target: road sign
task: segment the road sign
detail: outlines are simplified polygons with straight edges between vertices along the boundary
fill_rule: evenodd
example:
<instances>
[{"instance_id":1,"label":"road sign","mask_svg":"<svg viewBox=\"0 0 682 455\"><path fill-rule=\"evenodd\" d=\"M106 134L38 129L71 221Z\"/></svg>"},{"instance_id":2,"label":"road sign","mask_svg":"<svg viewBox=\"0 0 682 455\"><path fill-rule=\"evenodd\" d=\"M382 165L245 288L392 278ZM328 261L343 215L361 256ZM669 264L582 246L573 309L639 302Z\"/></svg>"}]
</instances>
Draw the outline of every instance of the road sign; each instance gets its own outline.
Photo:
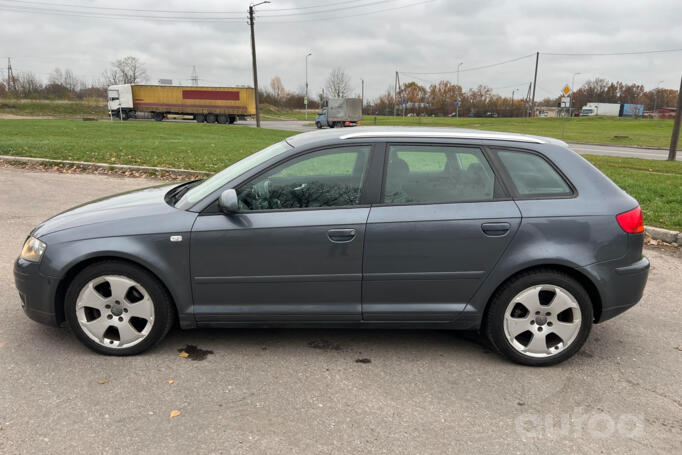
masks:
<instances>
[{"instance_id":1,"label":"road sign","mask_svg":"<svg viewBox=\"0 0 682 455\"><path fill-rule=\"evenodd\" d=\"M407 99L405 98L402 99L402 104L407 104Z\"/></svg>"},{"instance_id":2,"label":"road sign","mask_svg":"<svg viewBox=\"0 0 682 455\"><path fill-rule=\"evenodd\" d=\"M461 104L458 100L456 103L456 107L460 107L461 105Z\"/></svg>"},{"instance_id":3,"label":"road sign","mask_svg":"<svg viewBox=\"0 0 682 455\"><path fill-rule=\"evenodd\" d=\"M562 97L561 102L561 107L564 108L570 108L571 102L571 98L566 96L567 97Z\"/></svg>"},{"instance_id":4,"label":"road sign","mask_svg":"<svg viewBox=\"0 0 682 455\"><path fill-rule=\"evenodd\" d=\"M561 90L564 95L567 96L572 92L571 88L567 85L566 84L562 90Z\"/></svg>"},{"instance_id":5,"label":"road sign","mask_svg":"<svg viewBox=\"0 0 682 455\"><path fill-rule=\"evenodd\" d=\"M306 97L308 96L304 97L304 105L307 105L308 103L308 97Z\"/></svg>"}]
</instances>

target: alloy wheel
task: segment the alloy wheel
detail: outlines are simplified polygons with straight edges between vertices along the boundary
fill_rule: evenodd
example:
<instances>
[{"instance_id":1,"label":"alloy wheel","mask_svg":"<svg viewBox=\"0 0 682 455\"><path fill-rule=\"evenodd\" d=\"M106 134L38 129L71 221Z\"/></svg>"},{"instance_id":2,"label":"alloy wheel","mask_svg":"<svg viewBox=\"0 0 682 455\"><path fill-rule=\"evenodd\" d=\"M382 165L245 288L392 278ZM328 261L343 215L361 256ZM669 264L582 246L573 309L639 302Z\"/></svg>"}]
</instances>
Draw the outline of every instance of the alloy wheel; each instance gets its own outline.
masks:
<instances>
[{"instance_id":1,"label":"alloy wheel","mask_svg":"<svg viewBox=\"0 0 682 455\"><path fill-rule=\"evenodd\" d=\"M137 282L127 277L119 275L103 275L88 282L81 290L76 301L76 316L80 327L87 336L100 345L110 348L127 348L138 344L148 336L154 324L154 304L147 290Z\"/></svg>"},{"instance_id":2,"label":"alloy wheel","mask_svg":"<svg viewBox=\"0 0 682 455\"><path fill-rule=\"evenodd\" d=\"M520 353L527 356L537 358L544 358L554 356L568 348L577 338L581 328L582 320L580 307L575 297L565 289L555 285L543 284L530 287L517 294L510 302L506 309L504 319L504 333L511 346Z\"/></svg>"}]
</instances>

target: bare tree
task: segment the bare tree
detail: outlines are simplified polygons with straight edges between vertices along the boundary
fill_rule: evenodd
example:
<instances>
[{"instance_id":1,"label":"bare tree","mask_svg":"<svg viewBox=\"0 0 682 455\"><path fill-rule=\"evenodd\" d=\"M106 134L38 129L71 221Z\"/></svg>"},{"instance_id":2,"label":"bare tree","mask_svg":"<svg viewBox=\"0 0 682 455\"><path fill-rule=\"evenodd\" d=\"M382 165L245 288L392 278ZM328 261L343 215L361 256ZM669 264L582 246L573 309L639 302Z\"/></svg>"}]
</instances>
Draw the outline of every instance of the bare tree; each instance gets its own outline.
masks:
<instances>
[{"instance_id":1,"label":"bare tree","mask_svg":"<svg viewBox=\"0 0 682 455\"><path fill-rule=\"evenodd\" d=\"M137 57L131 56L127 56L117 60L111 64L111 68L104 70L102 77L104 84L108 85L127 84L132 84L146 81L148 77L146 70L142 62Z\"/></svg>"},{"instance_id":2,"label":"bare tree","mask_svg":"<svg viewBox=\"0 0 682 455\"><path fill-rule=\"evenodd\" d=\"M284 99L288 95L279 76L276 76L271 79L270 85L272 92L272 94L276 102L276 105L279 105Z\"/></svg>"},{"instance_id":3,"label":"bare tree","mask_svg":"<svg viewBox=\"0 0 682 455\"><path fill-rule=\"evenodd\" d=\"M100 84L104 86L108 86L122 84L122 76L118 70L114 68L105 69L102 74L102 79Z\"/></svg>"},{"instance_id":4,"label":"bare tree","mask_svg":"<svg viewBox=\"0 0 682 455\"><path fill-rule=\"evenodd\" d=\"M131 84L146 81L148 78L146 70L143 64L137 57L128 56L114 62L113 66L118 70L121 75L122 82L125 84Z\"/></svg>"},{"instance_id":5,"label":"bare tree","mask_svg":"<svg viewBox=\"0 0 682 455\"><path fill-rule=\"evenodd\" d=\"M329 75L326 83L327 95L328 97L337 98L344 98L349 94L351 89L350 82L350 78L340 66L332 70Z\"/></svg>"}]
</instances>

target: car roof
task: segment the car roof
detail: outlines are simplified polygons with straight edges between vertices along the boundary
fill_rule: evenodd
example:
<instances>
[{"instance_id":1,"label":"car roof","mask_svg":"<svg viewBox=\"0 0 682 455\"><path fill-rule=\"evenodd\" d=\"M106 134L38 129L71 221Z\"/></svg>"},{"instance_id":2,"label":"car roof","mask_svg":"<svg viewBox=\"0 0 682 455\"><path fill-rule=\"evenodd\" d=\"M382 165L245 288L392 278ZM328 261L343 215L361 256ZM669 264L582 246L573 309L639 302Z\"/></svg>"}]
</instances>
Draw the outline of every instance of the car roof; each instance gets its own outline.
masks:
<instances>
[{"instance_id":1,"label":"car roof","mask_svg":"<svg viewBox=\"0 0 682 455\"><path fill-rule=\"evenodd\" d=\"M519 142L537 144L553 144L567 147L566 143L557 139L539 136L514 133L460 128L410 127L363 127L329 129L304 133L287 138L288 142L294 147L306 146L320 142L325 142L337 140L342 141L356 139L418 139L422 138L463 139L512 142Z\"/></svg>"}]
</instances>

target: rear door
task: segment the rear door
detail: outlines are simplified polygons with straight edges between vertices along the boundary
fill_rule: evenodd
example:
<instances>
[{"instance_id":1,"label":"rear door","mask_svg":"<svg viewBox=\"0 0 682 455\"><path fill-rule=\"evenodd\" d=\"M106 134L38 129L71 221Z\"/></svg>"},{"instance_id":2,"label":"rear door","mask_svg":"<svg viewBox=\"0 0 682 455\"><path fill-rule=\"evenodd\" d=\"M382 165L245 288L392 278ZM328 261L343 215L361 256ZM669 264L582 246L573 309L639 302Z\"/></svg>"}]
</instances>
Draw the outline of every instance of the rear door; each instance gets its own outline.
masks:
<instances>
[{"instance_id":1,"label":"rear door","mask_svg":"<svg viewBox=\"0 0 682 455\"><path fill-rule=\"evenodd\" d=\"M385 161L385 175L381 203L371 208L365 235L362 314L365 321L430 321L441 322L453 320L461 313L479 285L499 259L519 226L520 212L490 165L483 148L476 146L396 143L387 145Z\"/></svg>"}]
</instances>

